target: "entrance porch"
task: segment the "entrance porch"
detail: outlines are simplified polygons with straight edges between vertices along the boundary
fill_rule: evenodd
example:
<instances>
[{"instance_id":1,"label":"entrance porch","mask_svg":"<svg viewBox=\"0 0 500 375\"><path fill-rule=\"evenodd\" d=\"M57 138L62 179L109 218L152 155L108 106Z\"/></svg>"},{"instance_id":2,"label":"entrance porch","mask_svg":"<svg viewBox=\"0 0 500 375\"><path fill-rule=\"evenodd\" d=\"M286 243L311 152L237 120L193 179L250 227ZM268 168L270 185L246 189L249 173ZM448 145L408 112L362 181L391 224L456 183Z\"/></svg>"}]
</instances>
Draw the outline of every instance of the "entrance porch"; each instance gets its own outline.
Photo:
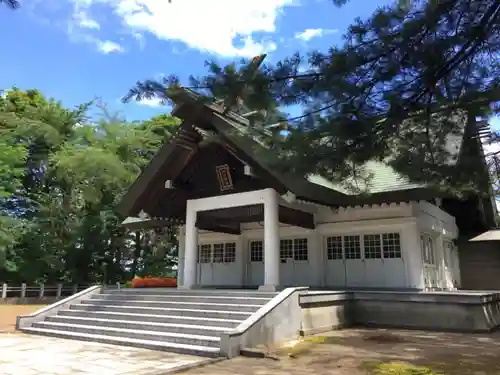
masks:
<instances>
[{"instance_id":1,"label":"entrance porch","mask_svg":"<svg viewBox=\"0 0 500 375\"><path fill-rule=\"evenodd\" d=\"M305 242L305 252L301 253L301 240L289 240L289 257L284 258L280 252L283 246L280 237L280 222L308 230L315 229L314 213L307 207L287 202L272 188L265 189L205 198L188 200L186 206L186 223L181 234L179 253L179 269L178 284L180 288L190 289L198 285L258 287L260 291L275 291L281 286L290 284L290 275L285 274L285 284L280 274L282 269L288 271L287 267L282 267L280 263L286 263L289 258L295 261L308 261L307 244ZM250 262L255 268L250 271L251 278L243 277L249 271L242 255L243 248L241 238L241 223L263 222L263 238L250 244ZM216 243L199 242L199 231L204 229L217 233L224 233L224 241Z\"/></svg>"}]
</instances>

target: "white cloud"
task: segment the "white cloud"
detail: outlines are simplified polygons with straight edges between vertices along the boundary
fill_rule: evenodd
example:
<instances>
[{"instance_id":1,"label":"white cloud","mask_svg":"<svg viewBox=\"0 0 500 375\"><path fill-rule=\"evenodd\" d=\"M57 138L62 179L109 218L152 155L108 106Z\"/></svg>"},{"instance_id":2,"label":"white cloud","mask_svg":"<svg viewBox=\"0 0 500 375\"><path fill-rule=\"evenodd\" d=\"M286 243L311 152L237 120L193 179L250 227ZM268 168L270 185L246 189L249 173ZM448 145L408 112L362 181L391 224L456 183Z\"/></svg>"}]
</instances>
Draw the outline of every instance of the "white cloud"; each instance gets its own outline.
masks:
<instances>
[{"instance_id":1,"label":"white cloud","mask_svg":"<svg viewBox=\"0 0 500 375\"><path fill-rule=\"evenodd\" d=\"M100 30L100 25L94 19L90 18L86 9L82 9L84 4L79 0L76 4L71 18L67 23L67 27L66 31L71 40L76 43L85 43L94 45L98 51L104 54L123 52L123 47L119 44L113 41L106 39L102 39L96 36L95 33ZM84 0L88 2L90 0Z\"/></svg>"},{"instance_id":2,"label":"white cloud","mask_svg":"<svg viewBox=\"0 0 500 375\"><path fill-rule=\"evenodd\" d=\"M101 28L100 27L99 23L95 20L89 17L89 15L85 12L81 11L79 12L75 12L73 16L74 21L78 26L82 28L99 30Z\"/></svg>"},{"instance_id":3,"label":"white cloud","mask_svg":"<svg viewBox=\"0 0 500 375\"><path fill-rule=\"evenodd\" d=\"M295 34L295 38L298 39L305 41L309 41L311 39L316 37L320 37L325 35L335 33L339 31L335 29L333 29L309 28Z\"/></svg>"},{"instance_id":4,"label":"white cloud","mask_svg":"<svg viewBox=\"0 0 500 375\"><path fill-rule=\"evenodd\" d=\"M137 104L150 107L156 108L164 105L161 101L160 99L155 98L147 99L145 98L137 102Z\"/></svg>"},{"instance_id":5,"label":"white cloud","mask_svg":"<svg viewBox=\"0 0 500 375\"><path fill-rule=\"evenodd\" d=\"M274 33L276 29L277 18L284 7L296 5L296 0L174 0L170 2L166 0L75 0L80 8L85 7L89 10L93 4L102 3L109 5L126 26L134 32L148 32L160 39L180 41L195 49L228 57L241 56L252 56L276 49L276 44L271 41L265 41L256 39L254 34L258 32L269 33ZM235 44L235 39L240 42Z\"/></svg>"},{"instance_id":6,"label":"white cloud","mask_svg":"<svg viewBox=\"0 0 500 375\"><path fill-rule=\"evenodd\" d=\"M123 48L117 43L109 40L101 41L103 40L96 40L96 44L98 48L98 50L105 54L107 54L115 52L123 52Z\"/></svg>"}]
</instances>

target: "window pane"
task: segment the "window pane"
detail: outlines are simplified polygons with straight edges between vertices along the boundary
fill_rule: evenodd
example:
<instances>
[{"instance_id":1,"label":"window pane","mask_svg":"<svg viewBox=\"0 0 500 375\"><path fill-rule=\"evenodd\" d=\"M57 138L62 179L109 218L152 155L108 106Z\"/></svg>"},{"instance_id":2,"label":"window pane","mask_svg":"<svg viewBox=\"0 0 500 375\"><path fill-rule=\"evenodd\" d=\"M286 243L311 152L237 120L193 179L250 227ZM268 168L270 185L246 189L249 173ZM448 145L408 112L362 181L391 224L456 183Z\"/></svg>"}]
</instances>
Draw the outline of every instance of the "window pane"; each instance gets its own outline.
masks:
<instances>
[{"instance_id":1,"label":"window pane","mask_svg":"<svg viewBox=\"0 0 500 375\"><path fill-rule=\"evenodd\" d=\"M401 258L402 255L401 250L400 236L399 233L386 233L382 235L383 251L384 258Z\"/></svg>"},{"instance_id":2,"label":"window pane","mask_svg":"<svg viewBox=\"0 0 500 375\"><path fill-rule=\"evenodd\" d=\"M431 236L427 236L428 247L428 251L429 255L428 254L429 263L434 265L436 264L435 260L434 247L434 242L432 237Z\"/></svg>"},{"instance_id":3,"label":"window pane","mask_svg":"<svg viewBox=\"0 0 500 375\"><path fill-rule=\"evenodd\" d=\"M219 244L214 244L213 247L213 262L216 263L221 263L223 262L224 254L224 244Z\"/></svg>"},{"instance_id":4,"label":"window pane","mask_svg":"<svg viewBox=\"0 0 500 375\"><path fill-rule=\"evenodd\" d=\"M293 259L293 240L289 239L283 239L285 240L280 240L280 259L283 260L289 259Z\"/></svg>"},{"instance_id":5,"label":"window pane","mask_svg":"<svg viewBox=\"0 0 500 375\"><path fill-rule=\"evenodd\" d=\"M224 263L231 263L235 262L236 258L236 243L232 242L234 243L227 243L225 244L224 259Z\"/></svg>"},{"instance_id":6,"label":"window pane","mask_svg":"<svg viewBox=\"0 0 500 375\"><path fill-rule=\"evenodd\" d=\"M364 247L365 259L381 259L382 257L381 241L381 237L378 233L374 235L364 235Z\"/></svg>"},{"instance_id":7,"label":"window pane","mask_svg":"<svg viewBox=\"0 0 500 375\"><path fill-rule=\"evenodd\" d=\"M330 260L342 260L343 258L342 241L342 237L340 236L334 236L330 237L327 237L327 243L326 241L327 251L327 259Z\"/></svg>"},{"instance_id":8,"label":"window pane","mask_svg":"<svg viewBox=\"0 0 500 375\"><path fill-rule=\"evenodd\" d=\"M250 261L253 262L262 262L263 260L263 241L251 241L250 244Z\"/></svg>"},{"instance_id":9,"label":"window pane","mask_svg":"<svg viewBox=\"0 0 500 375\"><path fill-rule=\"evenodd\" d=\"M212 246L209 244L204 244L199 247L200 249L200 256L199 254L200 263L210 263L212 260Z\"/></svg>"},{"instance_id":10,"label":"window pane","mask_svg":"<svg viewBox=\"0 0 500 375\"><path fill-rule=\"evenodd\" d=\"M344 236L344 244L345 258L348 259L361 259L361 254L360 237L359 235L355 235L353 236Z\"/></svg>"},{"instance_id":11,"label":"window pane","mask_svg":"<svg viewBox=\"0 0 500 375\"><path fill-rule=\"evenodd\" d=\"M293 241L294 251L294 260L299 261L307 261L308 259L308 243L307 238L302 238L298 239L294 239Z\"/></svg>"}]
</instances>

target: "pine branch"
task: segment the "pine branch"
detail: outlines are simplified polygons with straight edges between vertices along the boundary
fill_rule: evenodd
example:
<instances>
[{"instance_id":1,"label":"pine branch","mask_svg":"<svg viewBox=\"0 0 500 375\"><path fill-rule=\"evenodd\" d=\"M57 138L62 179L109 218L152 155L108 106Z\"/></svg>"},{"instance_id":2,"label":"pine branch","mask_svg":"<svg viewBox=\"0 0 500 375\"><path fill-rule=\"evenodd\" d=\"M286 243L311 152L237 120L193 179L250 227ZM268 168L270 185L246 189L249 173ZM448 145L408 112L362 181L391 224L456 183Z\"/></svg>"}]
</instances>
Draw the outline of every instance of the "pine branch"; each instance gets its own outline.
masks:
<instances>
[{"instance_id":1,"label":"pine branch","mask_svg":"<svg viewBox=\"0 0 500 375\"><path fill-rule=\"evenodd\" d=\"M0 0L0 3L2 3L6 5L8 7L12 9L16 9L20 8L21 5L19 1L17 0Z\"/></svg>"}]
</instances>

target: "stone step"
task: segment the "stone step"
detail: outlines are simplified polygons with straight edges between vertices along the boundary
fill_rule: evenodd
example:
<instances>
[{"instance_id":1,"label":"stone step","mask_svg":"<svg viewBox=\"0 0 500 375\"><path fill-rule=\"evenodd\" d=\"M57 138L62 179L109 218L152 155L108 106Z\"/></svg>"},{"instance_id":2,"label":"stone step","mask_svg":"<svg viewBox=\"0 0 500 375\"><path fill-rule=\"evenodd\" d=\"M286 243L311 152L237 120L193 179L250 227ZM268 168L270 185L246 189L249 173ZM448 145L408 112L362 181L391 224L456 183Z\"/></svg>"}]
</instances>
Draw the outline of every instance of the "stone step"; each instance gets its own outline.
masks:
<instances>
[{"instance_id":1,"label":"stone step","mask_svg":"<svg viewBox=\"0 0 500 375\"><path fill-rule=\"evenodd\" d=\"M73 339L83 341L89 341L109 344L129 346L147 349L172 352L174 353L196 355L210 357L220 357L220 349L217 347L213 347L193 345L173 343L174 342L154 341L139 339L134 339L127 337L118 337L99 334L78 333L70 331L62 331L54 329L50 329L34 328L32 327L21 330L25 333L30 334L36 334L67 339Z\"/></svg>"},{"instance_id":2,"label":"stone step","mask_svg":"<svg viewBox=\"0 0 500 375\"><path fill-rule=\"evenodd\" d=\"M177 333L191 335L218 336L223 332L230 330L230 328L205 325L184 324L166 323L158 323L146 321L138 321L84 317L53 316L45 318L45 322L60 323L71 325L85 325L99 327L109 327L123 329L160 332Z\"/></svg>"},{"instance_id":3,"label":"stone step","mask_svg":"<svg viewBox=\"0 0 500 375\"><path fill-rule=\"evenodd\" d=\"M222 303L185 302L171 301L167 302L165 301L143 300L137 301L131 300L127 301L119 300L111 300L90 299L82 301L85 304L115 306L121 306L125 305L129 307L146 307L166 309L178 308L187 309L199 309L218 310L231 311L246 312L253 313L263 306L262 305Z\"/></svg>"},{"instance_id":4,"label":"stone step","mask_svg":"<svg viewBox=\"0 0 500 375\"><path fill-rule=\"evenodd\" d=\"M201 296L209 296L214 295L218 296L235 297L255 297L272 298L279 294L275 292L265 292L242 290L209 289L192 289L188 290L184 289L168 288L122 288L120 289L105 289L103 294L129 294L152 295L178 295Z\"/></svg>"},{"instance_id":5,"label":"stone step","mask_svg":"<svg viewBox=\"0 0 500 375\"><path fill-rule=\"evenodd\" d=\"M177 315L165 315L161 314L157 315L151 314L140 314L105 311L97 311L65 310L60 310L57 316L70 317L84 317L100 319L142 321L157 323L185 324L202 325L206 325L214 327L234 328L244 321L245 316L238 319L224 319L212 318L196 317Z\"/></svg>"},{"instance_id":6,"label":"stone step","mask_svg":"<svg viewBox=\"0 0 500 375\"><path fill-rule=\"evenodd\" d=\"M244 320L253 314L251 312L233 311L227 311L223 309L219 310L208 310L200 309L195 306L191 309L179 308L158 308L139 306L131 306L125 305L117 306L104 304L100 305L88 303L83 303L79 304L70 305L70 310L89 311L112 312L138 314L167 315L210 318Z\"/></svg>"},{"instance_id":7,"label":"stone step","mask_svg":"<svg viewBox=\"0 0 500 375\"><path fill-rule=\"evenodd\" d=\"M116 337L122 337L152 341L168 342L177 344L219 348L220 342L220 337L216 336L212 336L185 334L170 332L147 331L138 329L129 329L110 327L62 323L43 321L34 323L32 327L44 329L79 333L80 334L102 335Z\"/></svg>"},{"instance_id":8,"label":"stone step","mask_svg":"<svg viewBox=\"0 0 500 375\"><path fill-rule=\"evenodd\" d=\"M219 303L238 303L242 302L246 304L257 305L261 306L269 302L271 298L267 297L238 296L200 295L192 296L194 295L176 294L141 294L127 293L117 294L119 293L112 294L106 293L108 294L96 294L91 296L91 300L122 301L140 301L149 300L147 301L170 302Z\"/></svg>"}]
</instances>

